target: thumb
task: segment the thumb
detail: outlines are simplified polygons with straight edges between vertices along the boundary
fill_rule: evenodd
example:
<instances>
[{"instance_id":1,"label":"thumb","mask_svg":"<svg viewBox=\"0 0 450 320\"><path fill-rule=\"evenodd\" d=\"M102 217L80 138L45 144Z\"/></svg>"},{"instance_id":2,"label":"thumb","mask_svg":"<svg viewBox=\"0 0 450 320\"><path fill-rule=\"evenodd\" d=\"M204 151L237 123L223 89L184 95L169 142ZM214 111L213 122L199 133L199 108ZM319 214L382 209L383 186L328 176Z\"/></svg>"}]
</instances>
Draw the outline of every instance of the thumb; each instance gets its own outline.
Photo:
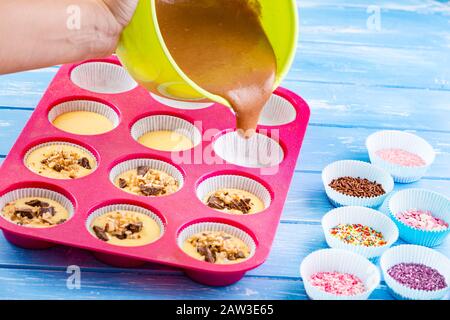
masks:
<instances>
[{"instance_id":1,"label":"thumb","mask_svg":"<svg viewBox=\"0 0 450 320\"><path fill-rule=\"evenodd\" d=\"M126 27L129 23L134 14L139 0L103 0L117 21L122 27Z\"/></svg>"}]
</instances>

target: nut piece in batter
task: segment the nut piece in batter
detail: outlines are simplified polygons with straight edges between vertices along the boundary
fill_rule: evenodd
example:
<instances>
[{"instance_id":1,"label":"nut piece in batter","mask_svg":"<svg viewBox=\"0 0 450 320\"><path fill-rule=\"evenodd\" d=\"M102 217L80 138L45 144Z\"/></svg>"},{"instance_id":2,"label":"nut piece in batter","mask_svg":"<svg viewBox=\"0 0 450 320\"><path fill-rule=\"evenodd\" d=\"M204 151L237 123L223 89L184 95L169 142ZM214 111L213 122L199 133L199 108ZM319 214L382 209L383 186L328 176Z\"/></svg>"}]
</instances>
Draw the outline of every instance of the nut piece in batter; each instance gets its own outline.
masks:
<instances>
[{"instance_id":1,"label":"nut piece in batter","mask_svg":"<svg viewBox=\"0 0 450 320\"><path fill-rule=\"evenodd\" d=\"M253 214L263 211L265 208L264 203L257 197L251 193L243 190L235 189L222 189L210 193L205 197L204 202L206 205L213 209L227 213L232 214L242 215Z\"/></svg>"},{"instance_id":2,"label":"nut piece in batter","mask_svg":"<svg viewBox=\"0 0 450 320\"><path fill-rule=\"evenodd\" d=\"M126 192L142 196L162 196L169 195L179 190L179 182L172 176L162 171L152 169L148 166L140 166L136 169L127 171L119 175L114 182L116 186Z\"/></svg>"},{"instance_id":3,"label":"nut piece in batter","mask_svg":"<svg viewBox=\"0 0 450 320\"><path fill-rule=\"evenodd\" d=\"M196 259L205 261L209 263L222 264L232 264L241 262L250 256L250 248L241 240L233 236L222 231L217 232L205 231L194 235L185 240L183 246L183 250L190 256Z\"/></svg>"},{"instance_id":4,"label":"nut piece in batter","mask_svg":"<svg viewBox=\"0 0 450 320\"><path fill-rule=\"evenodd\" d=\"M2 215L7 219L12 222L22 226L40 228L45 228L54 226L65 222L69 217L69 212L59 203L51 199L43 198L28 197L16 200L9 203L2 209Z\"/></svg>"},{"instance_id":5,"label":"nut piece in batter","mask_svg":"<svg viewBox=\"0 0 450 320\"><path fill-rule=\"evenodd\" d=\"M96 161L92 156L92 155L80 148L70 145L51 145L38 148L29 153L26 159L26 165L29 169L38 174L49 178L60 179L76 179L88 175L94 171L96 166Z\"/></svg>"},{"instance_id":6,"label":"nut piece in batter","mask_svg":"<svg viewBox=\"0 0 450 320\"><path fill-rule=\"evenodd\" d=\"M159 239L161 232L160 228L157 222L149 216L142 213L131 211L113 211L102 215L94 219L91 224L91 229L97 238L114 245L125 246L138 246L151 243Z\"/></svg>"}]
</instances>

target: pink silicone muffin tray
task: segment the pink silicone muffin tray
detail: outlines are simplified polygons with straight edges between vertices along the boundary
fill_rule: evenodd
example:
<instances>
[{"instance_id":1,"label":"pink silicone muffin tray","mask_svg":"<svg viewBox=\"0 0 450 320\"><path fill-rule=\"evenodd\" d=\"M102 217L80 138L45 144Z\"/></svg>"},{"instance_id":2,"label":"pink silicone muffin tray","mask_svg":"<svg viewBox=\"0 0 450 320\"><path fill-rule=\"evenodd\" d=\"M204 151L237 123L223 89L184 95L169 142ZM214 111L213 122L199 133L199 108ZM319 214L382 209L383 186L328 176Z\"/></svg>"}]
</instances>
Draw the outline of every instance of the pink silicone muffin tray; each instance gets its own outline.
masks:
<instances>
[{"instance_id":1,"label":"pink silicone muffin tray","mask_svg":"<svg viewBox=\"0 0 450 320\"><path fill-rule=\"evenodd\" d=\"M114 94L102 94L83 89L73 83L71 79L71 72L80 65L93 62L103 62L121 65L115 56L106 59L84 62L61 67L0 169L0 197L13 190L25 188L42 188L57 192L68 198L74 206L74 214L67 222L50 228L31 228L17 225L0 216L0 226L7 240L18 246L29 248L45 248L58 244L82 248L93 252L98 259L114 266L131 267L147 262L182 268L193 280L210 285L228 285L241 279L245 272L262 264L268 256L278 225L309 119L310 111L305 101L295 94L279 87L274 94L287 100L295 110L295 119L289 123L275 126L258 126L258 133L270 135L273 129L279 132L279 144L284 152L283 159L275 170L246 167L226 162L221 164L189 163L175 164L172 160L171 153L149 149L133 139L130 133L133 124L140 119L153 115L169 115L181 118L190 122L202 121L202 126L198 128L202 133L209 128L217 128L219 132L211 139L205 139L187 153L202 152L221 136L234 128L236 119L230 109L219 104L196 110L177 109L158 102L143 88L139 86L125 92ZM164 225L164 233L160 239L150 244L137 247L123 247L111 245L96 238L89 232L85 221L94 210L113 204L131 204L150 210L160 217ZM253 238L256 248L253 256L240 264L219 265L196 260L183 252L177 242L178 234L188 226L204 222L215 222L231 225L245 232ZM196 189L201 182L210 177L224 175L237 175L253 179L261 184L270 192L271 204L262 212L252 215L233 215L213 210L202 203L196 196ZM157 159L174 165L184 175L184 184L177 193L160 197L145 197L127 193L114 186L110 179L110 170L116 165L124 161L137 158ZM70 142L89 150L97 159L97 168L88 176L71 180L57 180L44 177L30 171L24 164L24 156L33 146L52 141ZM100 102L109 106L117 113L119 122L116 128L107 133L90 136L70 134L56 128L49 121L49 111L56 105L73 100L87 100Z\"/></svg>"}]
</instances>

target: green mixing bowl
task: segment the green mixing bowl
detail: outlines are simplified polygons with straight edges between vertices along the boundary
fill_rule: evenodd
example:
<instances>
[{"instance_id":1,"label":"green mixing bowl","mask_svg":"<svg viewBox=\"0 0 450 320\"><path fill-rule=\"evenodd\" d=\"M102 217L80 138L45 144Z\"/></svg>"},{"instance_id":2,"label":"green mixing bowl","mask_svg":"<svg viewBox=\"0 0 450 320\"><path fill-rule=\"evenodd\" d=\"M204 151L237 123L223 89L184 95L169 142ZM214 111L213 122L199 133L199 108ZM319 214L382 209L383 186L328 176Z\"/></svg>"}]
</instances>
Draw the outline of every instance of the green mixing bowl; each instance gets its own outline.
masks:
<instances>
[{"instance_id":1,"label":"green mixing bowl","mask_svg":"<svg viewBox=\"0 0 450 320\"><path fill-rule=\"evenodd\" d=\"M134 16L122 35L116 52L120 60L131 75L138 83L154 94L164 97L178 100L195 102L212 101L231 106L226 100L203 89L191 80L180 68L174 60L164 42L157 20L155 0L140 0ZM295 0L257 0L261 7L261 22L275 52L277 60L277 76L274 89L278 86L288 71L295 55L298 33L298 20L296 4Z\"/></svg>"}]
</instances>

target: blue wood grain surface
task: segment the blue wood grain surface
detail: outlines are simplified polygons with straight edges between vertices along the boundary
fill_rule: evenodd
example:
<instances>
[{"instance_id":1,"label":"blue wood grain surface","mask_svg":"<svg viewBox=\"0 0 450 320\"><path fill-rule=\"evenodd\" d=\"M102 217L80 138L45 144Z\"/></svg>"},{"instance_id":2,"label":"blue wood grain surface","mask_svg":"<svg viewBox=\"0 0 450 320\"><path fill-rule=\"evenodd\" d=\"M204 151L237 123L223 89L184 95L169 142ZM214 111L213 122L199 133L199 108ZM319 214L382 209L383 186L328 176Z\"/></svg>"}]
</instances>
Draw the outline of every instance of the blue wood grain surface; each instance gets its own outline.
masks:
<instances>
[{"instance_id":1,"label":"blue wood grain surface","mask_svg":"<svg viewBox=\"0 0 450 320\"><path fill-rule=\"evenodd\" d=\"M48 250L25 250L13 246L0 236L0 298L13 299L156 299L307 299L302 280L299 275L299 265L303 258L314 250L326 247L320 223L321 217L332 207L326 199L319 172L330 162L342 159L369 160L363 143L368 135L380 129L400 129L414 132L428 140L437 151L437 159L423 180L410 185L397 185L396 190L412 187L427 188L450 196L450 67L450 6L444 1L418 0L346 0L299 0L300 26L300 39L294 65L283 85L304 97L310 104L312 111L311 121L272 251L266 263L249 273L237 284L224 288L211 288L194 283L178 270L150 264L137 269L112 268L97 261L88 251L58 246ZM0 76L0 160L6 156L59 67L50 68ZM65 285L69 275L65 270L70 264L81 267L81 288L71 290ZM380 31L367 28L367 20L373 10L373 5L379 6L381 21ZM393 299L383 282L372 295L371 299ZM450 257L450 238L436 249Z\"/></svg>"}]
</instances>

